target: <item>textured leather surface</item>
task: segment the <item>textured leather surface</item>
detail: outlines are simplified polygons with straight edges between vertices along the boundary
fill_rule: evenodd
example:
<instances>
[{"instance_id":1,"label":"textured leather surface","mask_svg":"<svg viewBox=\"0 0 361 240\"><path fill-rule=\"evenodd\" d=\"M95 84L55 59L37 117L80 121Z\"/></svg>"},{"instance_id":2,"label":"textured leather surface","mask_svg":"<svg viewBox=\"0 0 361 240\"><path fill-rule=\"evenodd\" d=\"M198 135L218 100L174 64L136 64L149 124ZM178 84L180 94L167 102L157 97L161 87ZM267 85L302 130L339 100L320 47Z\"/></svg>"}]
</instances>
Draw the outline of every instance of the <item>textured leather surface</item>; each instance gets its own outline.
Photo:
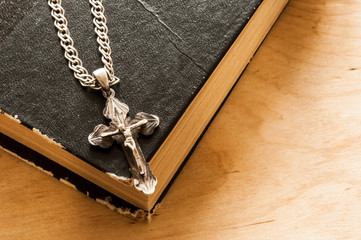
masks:
<instances>
[{"instance_id":1,"label":"textured leather surface","mask_svg":"<svg viewBox=\"0 0 361 240\"><path fill-rule=\"evenodd\" d=\"M162 123L151 137L140 137L139 142L148 161L157 150L208 77L259 5L262 0L166 1L106 0L104 4L107 18L115 72L122 81L114 89L118 98L129 105L131 117L141 111L158 115ZM7 21L8 27L2 30L0 38L0 109L13 116L17 115L25 125L39 129L42 133L60 143L70 152L103 171L112 172L118 175L129 177L128 165L120 146L113 145L110 149L104 150L97 147L91 147L87 140L89 134L98 123L108 124L108 120L102 116L105 101L100 92L83 88L69 70L60 45L47 2L42 0L10 5L0 4L0 12L7 12L6 16L19 16L13 21ZM87 1L62 1L69 24L69 29L84 65L91 72L102 66L97 48L96 38L93 28L89 5Z\"/></svg>"}]
</instances>

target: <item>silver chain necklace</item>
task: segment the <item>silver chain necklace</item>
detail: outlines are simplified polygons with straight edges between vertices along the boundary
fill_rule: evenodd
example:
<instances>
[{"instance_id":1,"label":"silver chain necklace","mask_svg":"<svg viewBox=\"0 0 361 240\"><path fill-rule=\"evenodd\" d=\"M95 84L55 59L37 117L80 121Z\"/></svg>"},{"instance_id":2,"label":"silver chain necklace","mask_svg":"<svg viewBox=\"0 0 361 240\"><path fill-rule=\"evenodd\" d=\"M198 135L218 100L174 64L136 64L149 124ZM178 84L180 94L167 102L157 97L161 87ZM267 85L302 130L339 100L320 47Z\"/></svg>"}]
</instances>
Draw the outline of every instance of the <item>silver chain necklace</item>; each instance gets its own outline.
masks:
<instances>
[{"instance_id":1,"label":"silver chain necklace","mask_svg":"<svg viewBox=\"0 0 361 240\"><path fill-rule=\"evenodd\" d=\"M85 87L103 91L103 96L107 99L103 114L110 122L109 126L101 124L97 125L88 137L90 144L104 148L108 148L112 145L114 141L121 144L130 166L130 171L133 177L135 188L147 194L151 194L154 192L157 180L145 159L137 140L139 134L147 135L151 135L159 124L159 118L154 115L141 112L137 114L134 119L127 117L129 111L129 107L116 98L114 90L109 87L118 83L119 79L114 75L113 62L111 56L110 42L107 33L108 33L102 0L89 0L93 17L94 29L97 35L98 49L102 56L101 59L105 67L95 70L91 76L83 65L74 46L73 40L70 35L65 16L65 12L61 5L61 0L48 0L48 4L51 8L51 15L55 19L54 24L58 31L58 36L60 39L60 44L65 51L64 55L68 62L69 67L74 73L74 77L79 80L80 84Z\"/></svg>"}]
</instances>

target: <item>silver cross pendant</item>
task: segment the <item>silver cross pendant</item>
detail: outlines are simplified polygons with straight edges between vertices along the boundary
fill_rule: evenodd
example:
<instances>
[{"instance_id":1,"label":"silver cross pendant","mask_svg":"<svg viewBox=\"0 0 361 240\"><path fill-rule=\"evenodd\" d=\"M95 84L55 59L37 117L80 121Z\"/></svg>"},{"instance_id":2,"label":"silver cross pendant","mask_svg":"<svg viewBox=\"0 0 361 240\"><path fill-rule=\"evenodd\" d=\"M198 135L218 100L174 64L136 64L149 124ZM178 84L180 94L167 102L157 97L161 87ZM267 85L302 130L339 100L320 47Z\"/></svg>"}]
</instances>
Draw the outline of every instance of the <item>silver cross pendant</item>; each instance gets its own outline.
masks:
<instances>
[{"instance_id":1,"label":"silver cross pendant","mask_svg":"<svg viewBox=\"0 0 361 240\"><path fill-rule=\"evenodd\" d=\"M134 180L134 187L146 194L151 194L154 192L157 180L146 161L139 144L137 140L139 134L145 135L149 135L153 134L154 130L159 124L159 118L154 115L141 112L137 114L134 119L128 118L129 107L124 103L114 97L114 90L109 88L109 84L107 72L104 68L95 70L93 74L98 81L102 88L104 95L107 99L103 114L106 118L111 120L109 126L102 124L97 125L89 136L88 139L90 144L104 148L108 148L112 145L114 141L122 145L123 150L130 166L130 171Z\"/></svg>"}]
</instances>

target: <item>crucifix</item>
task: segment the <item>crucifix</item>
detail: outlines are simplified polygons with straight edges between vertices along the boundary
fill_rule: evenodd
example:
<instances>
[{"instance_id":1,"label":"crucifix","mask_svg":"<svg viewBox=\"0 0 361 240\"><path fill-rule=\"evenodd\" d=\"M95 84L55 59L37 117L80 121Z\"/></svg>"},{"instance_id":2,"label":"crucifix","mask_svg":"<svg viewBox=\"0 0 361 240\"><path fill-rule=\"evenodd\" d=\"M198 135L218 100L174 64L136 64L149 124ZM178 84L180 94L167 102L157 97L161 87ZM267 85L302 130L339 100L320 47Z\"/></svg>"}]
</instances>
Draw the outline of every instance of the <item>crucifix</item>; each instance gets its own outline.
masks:
<instances>
[{"instance_id":1,"label":"crucifix","mask_svg":"<svg viewBox=\"0 0 361 240\"><path fill-rule=\"evenodd\" d=\"M111 120L109 126L102 124L97 125L89 136L88 139L90 144L104 148L108 148L112 145L114 141L122 145L123 150L130 166L130 171L133 177L135 188L146 194L151 194L154 192L157 181L145 159L137 139L140 133L143 135L149 135L153 134L154 130L159 124L159 119L156 115L148 114L143 112L137 113L134 119L127 117L130 108L124 103L114 97L114 90L109 88L109 84L107 71L103 68L93 71L93 74L101 86L104 95L107 99L103 114L106 118Z\"/></svg>"},{"instance_id":2,"label":"crucifix","mask_svg":"<svg viewBox=\"0 0 361 240\"><path fill-rule=\"evenodd\" d=\"M89 0L93 17L93 22L95 26L94 30L97 36L98 47L104 67L96 70L90 75L79 57L78 52L74 46L74 42L70 35L64 10L61 4L61 0L48 0L48 4L51 9L51 14L54 19L54 24L58 31L58 36L60 40L60 44L64 49L65 53L64 56L68 61L68 66L74 73L74 77L79 80L81 85L96 90L102 90L104 96L107 100L103 115L111 121L109 126L101 124L96 126L93 131L88 137L90 144L104 148L109 148L114 141L122 145L125 154L130 166L130 170L134 180L134 187L148 195L154 192L157 181L144 157L137 140L139 133L146 135L151 135L159 124L159 119L157 116L141 112L137 114L134 119L126 116L129 111L129 107L115 98L114 90L109 87L116 84L121 80L114 74L113 62L111 54L110 42L108 36L107 20L104 14L104 7L101 0ZM126 84L125 80L122 84Z\"/></svg>"}]
</instances>

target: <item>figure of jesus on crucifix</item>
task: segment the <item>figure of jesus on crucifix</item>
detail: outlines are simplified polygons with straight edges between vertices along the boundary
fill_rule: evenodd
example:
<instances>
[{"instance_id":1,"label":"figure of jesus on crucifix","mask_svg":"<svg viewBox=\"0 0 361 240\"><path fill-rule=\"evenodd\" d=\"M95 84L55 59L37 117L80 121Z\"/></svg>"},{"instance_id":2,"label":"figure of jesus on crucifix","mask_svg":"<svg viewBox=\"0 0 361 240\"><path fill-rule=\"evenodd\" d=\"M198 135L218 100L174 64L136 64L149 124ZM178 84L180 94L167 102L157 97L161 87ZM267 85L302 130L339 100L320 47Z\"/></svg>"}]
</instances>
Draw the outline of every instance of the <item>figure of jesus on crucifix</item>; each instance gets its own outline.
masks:
<instances>
[{"instance_id":1,"label":"figure of jesus on crucifix","mask_svg":"<svg viewBox=\"0 0 361 240\"><path fill-rule=\"evenodd\" d=\"M111 120L109 126L101 124L96 126L93 132L89 135L88 139L91 144L97 146L104 148L108 148L112 145L114 141L122 145L125 154L130 166L130 171L134 180L134 187L146 194L151 194L154 192L157 181L145 159L137 140L139 132L144 135L151 135L159 124L159 119L157 116L141 112L137 114L134 119L127 117L129 111L129 107L114 97L114 91L110 88L110 93L107 97L106 107L104 109L103 113L105 117Z\"/></svg>"}]
</instances>

